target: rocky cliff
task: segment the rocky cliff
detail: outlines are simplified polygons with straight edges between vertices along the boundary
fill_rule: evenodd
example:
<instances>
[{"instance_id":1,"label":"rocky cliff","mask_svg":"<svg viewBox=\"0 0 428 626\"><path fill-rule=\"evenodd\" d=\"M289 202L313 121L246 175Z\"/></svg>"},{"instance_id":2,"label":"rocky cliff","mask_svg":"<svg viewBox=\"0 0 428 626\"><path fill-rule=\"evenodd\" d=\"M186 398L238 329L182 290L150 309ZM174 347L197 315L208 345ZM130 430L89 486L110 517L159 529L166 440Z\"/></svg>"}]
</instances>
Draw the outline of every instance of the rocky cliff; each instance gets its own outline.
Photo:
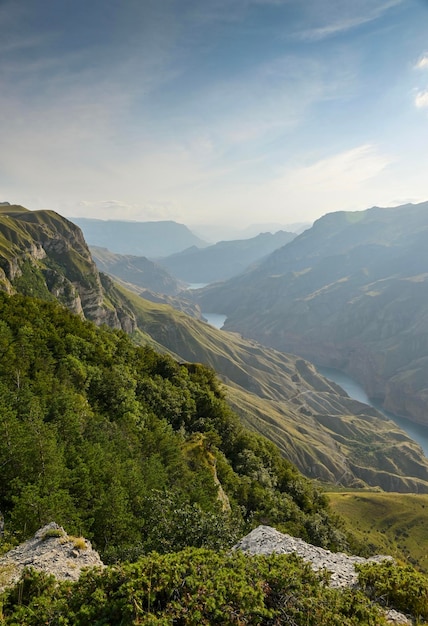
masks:
<instances>
[{"instance_id":1,"label":"rocky cliff","mask_svg":"<svg viewBox=\"0 0 428 626\"><path fill-rule=\"evenodd\" d=\"M76 313L99 324L104 323L112 327L132 330L134 326L132 316L119 314L108 298L102 284L102 280L80 229L52 211L30 211L18 205L5 205L0 207L0 287L10 293L18 292L44 298L54 298Z\"/></svg>"}]
</instances>

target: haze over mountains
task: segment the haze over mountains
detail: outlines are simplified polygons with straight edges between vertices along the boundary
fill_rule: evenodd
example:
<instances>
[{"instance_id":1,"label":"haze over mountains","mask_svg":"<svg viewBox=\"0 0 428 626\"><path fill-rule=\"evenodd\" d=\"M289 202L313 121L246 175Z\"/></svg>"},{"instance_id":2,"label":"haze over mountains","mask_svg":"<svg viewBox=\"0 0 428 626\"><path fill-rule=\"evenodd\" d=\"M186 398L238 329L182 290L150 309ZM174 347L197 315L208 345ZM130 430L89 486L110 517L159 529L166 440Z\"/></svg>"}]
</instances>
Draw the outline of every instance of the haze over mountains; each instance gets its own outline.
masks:
<instances>
[{"instance_id":1,"label":"haze over mountains","mask_svg":"<svg viewBox=\"0 0 428 626\"><path fill-rule=\"evenodd\" d=\"M168 279L159 266L165 268L176 281L185 281L189 283L208 283L227 279L243 271L250 265L290 241L297 235L293 232L283 231L260 233L251 238L221 241L211 245L201 240L184 225L169 221L157 222L136 222L100 220L77 218L72 221L81 227L100 269L127 282L169 295L176 294L180 289L180 283ZM159 274L159 287L156 286L156 274ZM151 266L147 261L147 257L152 261ZM131 272L135 272L134 280Z\"/></svg>"},{"instance_id":2,"label":"haze over mountains","mask_svg":"<svg viewBox=\"0 0 428 626\"><path fill-rule=\"evenodd\" d=\"M222 241L202 249L195 246L166 258L158 259L158 263L169 271L174 276L190 283L209 283L224 280L242 272L253 263L294 239L295 233L279 231L273 234L266 232L249 239L226 241Z\"/></svg>"},{"instance_id":3,"label":"haze over mountains","mask_svg":"<svg viewBox=\"0 0 428 626\"><path fill-rule=\"evenodd\" d=\"M220 285L208 287L199 294L198 301L204 309L227 314L226 329L235 331L281 350L298 354L318 364L343 370L362 383L370 397L382 402L385 408L423 423L428 423L427 411L428 391L428 203L384 209L376 207L361 212L339 212L326 215L315 222L311 228L240 276Z\"/></svg>"},{"instance_id":4,"label":"haze over mountains","mask_svg":"<svg viewBox=\"0 0 428 626\"><path fill-rule=\"evenodd\" d=\"M148 343L157 349L174 355L178 360L202 362L214 368L224 381L227 398L246 424L275 441L285 456L297 464L306 475L345 485L377 485L389 490L428 492L428 462L421 450L406 434L372 408L352 400L338 387L321 376L310 363L244 339L238 335L220 331L167 306L150 302L129 291L98 271L79 228L52 211L30 211L18 206L3 206L0 213L1 286L10 293L17 292L45 299L56 299L73 311L96 322L125 330L139 343Z\"/></svg>"},{"instance_id":5,"label":"haze over mountains","mask_svg":"<svg viewBox=\"0 0 428 626\"><path fill-rule=\"evenodd\" d=\"M102 220L86 218L73 218L73 222L83 229L87 243L91 245L106 248L115 253L142 256L153 258L167 256L181 251L194 245L202 247L209 245L191 232L185 225L172 221L135 222L116 220Z\"/></svg>"}]
</instances>

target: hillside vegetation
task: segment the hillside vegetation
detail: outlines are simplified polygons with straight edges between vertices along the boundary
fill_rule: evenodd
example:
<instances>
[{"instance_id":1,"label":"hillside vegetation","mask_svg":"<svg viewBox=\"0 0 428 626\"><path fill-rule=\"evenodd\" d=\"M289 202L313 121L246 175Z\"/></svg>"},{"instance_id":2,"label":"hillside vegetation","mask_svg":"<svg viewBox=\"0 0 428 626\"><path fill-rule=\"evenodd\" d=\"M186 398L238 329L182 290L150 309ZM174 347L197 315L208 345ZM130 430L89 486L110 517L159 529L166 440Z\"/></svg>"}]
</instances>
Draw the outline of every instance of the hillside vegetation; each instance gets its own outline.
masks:
<instances>
[{"instance_id":1,"label":"hillside vegetation","mask_svg":"<svg viewBox=\"0 0 428 626\"><path fill-rule=\"evenodd\" d=\"M399 560L415 565L424 572L428 572L428 556L427 552L428 536L428 499L427 495L366 492L348 492L329 492L328 496L332 509L344 519L347 530L353 534L360 551L365 547L367 554L372 553L390 554Z\"/></svg>"},{"instance_id":2,"label":"hillside vegetation","mask_svg":"<svg viewBox=\"0 0 428 626\"><path fill-rule=\"evenodd\" d=\"M162 304L148 301L129 291L98 271L79 228L49 210L32 212L18 206L3 206L0 212L0 262L4 270L0 283L6 291L39 297L51 301L57 300L83 317L127 332L137 342L173 356L177 361L200 362L213 368L227 385L226 398L249 428L265 435L278 444L283 455L299 467L307 476L349 486L379 485L386 490L428 492L428 462L420 448L393 423L369 407L349 399L339 387L324 378L306 361L262 346L232 333L225 333Z\"/></svg>"},{"instance_id":3,"label":"hillside vegetation","mask_svg":"<svg viewBox=\"0 0 428 626\"><path fill-rule=\"evenodd\" d=\"M29 574L4 599L2 624L6 626L39 626L46 623L55 626L85 626L107 624L111 626L135 626L139 625L164 626L174 624L200 626L243 624L269 626L288 624L299 626L387 626L380 608L360 592L332 589L325 585L328 574L316 574L300 559L291 555L255 556L249 557L238 552L227 554L192 548L173 554L144 556L135 564L124 564L99 572L92 570L82 574L78 583L59 583L43 574Z\"/></svg>"},{"instance_id":4,"label":"hillside vegetation","mask_svg":"<svg viewBox=\"0 0 428 626\"><path fill-rule=\"evenodd\" d=\"M198 364L181 364L147 347L136 347L123 332L100 328L77 317L56 304L21 296L0 293L0 464L2 471L0 506L9 532L27 535L54 519L74 534L88 536L107 558L150 550L166 551L190 545L215 547L230 546L244 528L263 519L322 544L332 545L343 540L330 521L326 498L288 462L271 442L244 429L225 401L214 372Z\"/></svg>"}]
</instances>

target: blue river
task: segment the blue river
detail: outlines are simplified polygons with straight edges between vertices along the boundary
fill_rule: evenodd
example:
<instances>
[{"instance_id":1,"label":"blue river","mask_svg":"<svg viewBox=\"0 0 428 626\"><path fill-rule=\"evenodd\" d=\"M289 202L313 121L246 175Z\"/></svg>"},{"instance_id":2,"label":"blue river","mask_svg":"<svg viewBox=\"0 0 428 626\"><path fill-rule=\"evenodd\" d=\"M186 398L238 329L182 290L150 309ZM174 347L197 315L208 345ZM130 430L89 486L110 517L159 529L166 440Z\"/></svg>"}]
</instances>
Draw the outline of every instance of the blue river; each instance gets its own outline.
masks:
<instances>
[{"instance_id":1,"label":"blue river","mask_svg":"<svg viewBox=\"0 0 428 626\"><path fill-rule=\"evenodd\" d=\"M331 368L317 367L318 371L324 376L340 385L348 394L352 398L369 405L375 408L392 420L415 441L422 447L424 453L428 458L428 426L417 424L403 417L391 413L385 410L371 401L368 397L361 385L360 385L346 374L340 371Z\"/></svg>"}]
</instances>

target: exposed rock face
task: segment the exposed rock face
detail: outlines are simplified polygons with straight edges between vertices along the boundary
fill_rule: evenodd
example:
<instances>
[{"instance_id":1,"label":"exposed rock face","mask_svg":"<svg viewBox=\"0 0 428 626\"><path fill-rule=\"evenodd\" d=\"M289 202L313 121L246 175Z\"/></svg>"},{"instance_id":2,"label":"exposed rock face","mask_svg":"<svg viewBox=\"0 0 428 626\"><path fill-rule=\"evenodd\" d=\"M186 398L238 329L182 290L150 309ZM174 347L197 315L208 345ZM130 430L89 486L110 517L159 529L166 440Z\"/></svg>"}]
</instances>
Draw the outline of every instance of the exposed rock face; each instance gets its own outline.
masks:
<instances>
[{"instance_id":1,"label":"exposed rock face","mask_svg":"<svg viewBox=\"0 0 428 626\"><path fill-rule=\"evenodd\" d=\"M311 564L312 568L316 571L326 569L332 574L330 583L332 587L353 587L357 585L358 577L354 565L373 561L378 562L385 560L392 560L392 557L379 555L368 559L356 556L349 556L343 553L334 553L330 551L307 543L302 539L293 537L278 531L272 527L261 525L252 531L235 545L233 549L239 549L250 554L288 554L295 553Z\"/></svg>"},{"instance_id":2,"label":"exposed rock face","mask_svg":"<svg viewBox=\"0 0 428 626\"><path fill-rule=\"evenodd\" d=\"M289 554L294 553L310 564L315 571L326 569L331 573L330 585L337 588L350 587L356 587L358 582L358 576L355 570L355 564L360 564L368 562L380 562L384 560L392 560L392 557L379 555L368 559L356 556L349 556L342 553L334 553L328 550L308 544L304 540L281 533L272 527L261 525L252 531L235 545L233 549L238 549L252 555L259 554ZM388 620L392 624L409 624L413 623L402 614L394 610L385 612Z\"/></svg>"},{"instance_id":3,"label":"exposed rock face","mask_svg":"<svg viewBox=\"0 0 428 626\"><path fill-rule=\"evenodd\" d=\"M99 325L103 324L130 332L134 332L136 326L135 317L122 309L118 311L110 301L82 233L79 227L52 211L31 211L16 205L7 205L0 208L0 288L10 293L19 292L44 298L51 293L62 304L73 312L93 321ZM38 283L38 293L33 291L35 283ZM27 272L26 281L20 278Z\"/></svg>"},{"instance_id":4,"label":"exposed rock face","mask_svg":"<svg viewBox=\"0 0 428 626\"><path fill-rule=\"evenodd\" d=\"M70 537L61 526L52 522L35 533L34 537L10 551L0 559L0 592L17 582L24 568L29 567L52 574L60 580L77 580L83 568L90 567L104 567L99 555L91 546L90 542L83 538Z\"/></svg>"}]
</instances>

